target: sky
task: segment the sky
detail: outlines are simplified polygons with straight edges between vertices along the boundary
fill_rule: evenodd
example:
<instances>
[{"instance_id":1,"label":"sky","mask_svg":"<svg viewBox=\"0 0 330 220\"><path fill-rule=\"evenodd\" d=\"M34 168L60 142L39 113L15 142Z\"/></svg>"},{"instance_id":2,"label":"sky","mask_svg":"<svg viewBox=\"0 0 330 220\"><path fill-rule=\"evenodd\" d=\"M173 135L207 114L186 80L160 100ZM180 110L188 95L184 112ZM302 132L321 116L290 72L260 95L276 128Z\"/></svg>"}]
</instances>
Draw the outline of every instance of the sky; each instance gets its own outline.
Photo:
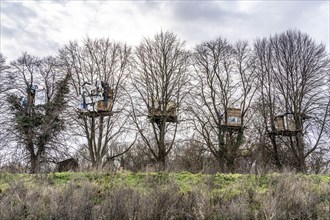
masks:
<instances>
[{"instance_id":1,"label":"sky","mask_svg":"<svg viewBox=\"0 0 330 220\"><path fill-rule=\"evenodd\" d=\"M120 41L136 47L144 37L152 37L161 31L170 31L177 35L181 40L186 42L187 49L191 49L197 44L214 39L220 36L231 42L239 40L247 40L252 44L256 38L268 37L273 34L283 32L289 29L296 29L308 34L318 43L325 44L329 53L330 43L330 0L317 1L295 0L254 1L250 0L240 1L190 1L186 0L166 1L66 1L62 0L50 1L42 1L22 0L18 1L0 0L0 52L10 61L15 60L24 52L40 57L57 54L59 49L70 41L76 40L81 41L87 37L94 38L109 38L116 41Z\"/></svg>"}]
</instances>

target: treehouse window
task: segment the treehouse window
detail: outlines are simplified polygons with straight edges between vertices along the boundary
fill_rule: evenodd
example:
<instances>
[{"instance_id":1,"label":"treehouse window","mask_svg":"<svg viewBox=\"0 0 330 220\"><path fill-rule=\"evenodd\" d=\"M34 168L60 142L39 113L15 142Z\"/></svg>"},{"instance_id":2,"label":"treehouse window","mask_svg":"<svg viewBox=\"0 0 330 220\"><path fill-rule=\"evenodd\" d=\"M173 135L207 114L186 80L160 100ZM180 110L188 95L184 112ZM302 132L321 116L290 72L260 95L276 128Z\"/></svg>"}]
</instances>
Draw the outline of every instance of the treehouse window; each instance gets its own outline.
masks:
<instances>
[{"instance_id":1,"label":"treehouse window","mask_svg":"<svg viewBox=\"0 0 330 220\"><path fill-rule=\"evenodd\" d=\"M241 122L241 118L237 117L228 117L227 122L233 124L240 124Z\"/></svg>"},{"instance_id":2,"label":"treehouse window","mask_svg":"<svg viewBox=\"0 0 330 220\"><path fill-rule=\"evenodd\" d=\"M241 126L241 109L237 108L228 108L227 111L227 125L230 126Z\"/></svg>"}]
</instances>

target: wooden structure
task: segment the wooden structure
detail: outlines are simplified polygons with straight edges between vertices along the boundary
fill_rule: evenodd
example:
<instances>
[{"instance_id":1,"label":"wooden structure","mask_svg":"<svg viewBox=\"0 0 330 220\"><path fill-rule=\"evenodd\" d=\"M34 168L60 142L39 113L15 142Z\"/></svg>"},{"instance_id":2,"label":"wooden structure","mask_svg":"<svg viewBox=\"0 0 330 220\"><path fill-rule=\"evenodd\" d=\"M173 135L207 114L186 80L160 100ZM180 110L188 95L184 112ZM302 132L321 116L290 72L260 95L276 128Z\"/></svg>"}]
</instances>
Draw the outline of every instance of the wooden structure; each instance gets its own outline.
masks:
<instances>
[{"instance_id":1,"label":"wooden structure","mask_svg":"<svg viewBox=\"0 0 330 220\"><path fill-rule=\"evenodd\" d=\"M96 85L94 86L90 84L85 83L83 86L82 98L83 100L80 108L79 109L79 113L80 115L84 115L90 117L95 116L93 117L104 116L109 116L113 114L112 109L114 92L109 86L107 83L102 82L100 83L96 83ZM102 84L102 88L98 87Z\"/></svg>"},{"instance_id":2,"label":"wooden structure","mask_svg":"<svg viewBox=\"0 0 330 220\"><path fill-rule=\"evenodd\" d=\"M165 118L165 121L168 122L176 123L178 122L177 111L177 107L175 102L173 101L169 101L166 105L165 109L163 109L163 105L161 105L156 101L154 101L154 108L149 108L148 113L148 117L150 121L150 122L159 123L160 123L161 120Z\"/></svg>"},{"instance_id":3,"label":"wooden structure","mask_svg":"<svg viewBox=\"0 0 330 220\"><path fill-rule=\"evenodd\" d=\"M292 136L296 135L296 132L302 130L300 129L296 129L296 125L293 113L285 113L277 115L274 117L276 131L275 134L279 135L288 136Z\"/></svg>"},{"instance_id":4,"label":"wooden structure","mask_svg":"<svg viewBox=\"0 0 330 220\"><path fill-rule=\"evenodd\" d=\"M109 88L106 89L109 91L103 92L103 100L99 100L97 103L97 111L100 112L107 112L111 111L112 104L113 98L113 90Z\"/></svg>"},{"instance_id":5,"label":"wooden structure","mask_svg":"<svg viewBox=\"0 0 330 220\"><path fill-rule=\"evenodd\" d=\"M110 116L114 113L110 111L99 112L97 111L79 111L79 113L78 111L79 115L83 116L94 117L106 116Z\"/></svg>"},{"instance_id":6,"label":"wooden structure","mask_svg":"<svg viewBox=\"0 0 330 220\"><path fill-rule=\"evenodd\" d=\"M242 126L241 121L242 123L242 118L241 109L239 108L228 108L226 111L226 120L225 118L224 123L222 126L224 129L233 131L241 129Z\"/></svg>"}]
</instances>

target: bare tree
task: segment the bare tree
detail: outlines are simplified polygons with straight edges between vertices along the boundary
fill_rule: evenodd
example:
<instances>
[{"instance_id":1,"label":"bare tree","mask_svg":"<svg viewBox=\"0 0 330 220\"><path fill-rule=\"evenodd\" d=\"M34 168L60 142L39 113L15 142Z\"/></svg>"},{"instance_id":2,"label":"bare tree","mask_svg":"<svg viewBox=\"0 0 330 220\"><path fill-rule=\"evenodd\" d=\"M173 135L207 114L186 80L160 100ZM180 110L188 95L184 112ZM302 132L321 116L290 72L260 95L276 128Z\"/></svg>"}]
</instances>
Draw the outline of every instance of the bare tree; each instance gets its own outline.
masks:
<instances>
[{"instance_id":1,"label":"bare tree","mask_svg":"<svg viewBox=\"0 0 330 220\"><path fill-rule=\"evenodd\" d=\"M26 152L30 163L30 169L32 173L40 172L41 164L46 161L51 151L56 151L60 149L57 145L56 138L60 132L64 130L64 121L60 114L65 110L66 102L65 97L68 92L68 85L69 75L63 75L56 71L58 67L58 62L53 58L38 59L25 53L11 64L12 72L15 82L12 86L11 94L9 94L7 100L11 109L12 116L8 118L8 122L13 122L13 127L12 134L16 135L16 140L19 145L23 146L23 152ZM42 102L38 103L36 96L37 86L44 86L44 91L47 96L43 96Z\"/></svg>"},{"instance_id":2,"label":"bare tree","mask_svg":"<svg viewBox=\"0 0 330 220\"><path fill-rule=\"evenodd\" d=\"M2 116L0 119L0 155L1 161L0 159L0 164L1 166L4 161L5 157L8 157L8 154L6 152L8 145L9 142L8 137L6 122L7 109L5 107L6 101L5 103L6 91L8 91L9 90L11 82L9 72L9 65L7 65L5 56L1 53L0 54L0 113Z\"/></svg>"},{"instance_id":3,"label":"bare tree","mask_svg":"<svg viewBox=\"0 0 330 220\"><path fill-rule=\"evenodd\" d=\"M73 134L86 140L83 144L83 148L87 149L88 155L84 155L91 163L93 168L100 169L107 160L121 155L127 151L133 144L129 144L125 149L121 148L119 152L114 150L114 146L119 142L132 140L134 142L134 134L131 134L128 122L127 112L129 108L129 100L126 95L127 80L129 76L131 48L124 44L110 41L109 39L99 39L93 40L88 38L80 45L76 42L71 42L64 47L61 51L62 60L66 63L67 72L72 74L72 85L73 91L71 99L71 108L69 109L71 117ZM84 114L76 108L81 101L82 87L85 82L94 85L99 80L109 85L113 93L110 102L111 106L107 114L94 113L90 114Z\"/></svg>"},{"instance_id":4,"label":"bare tree","mask_svg":"<svg viewBox=\"0 0 330 220\"><path fill-rule=\"evenodd\" d=\"M162 32L149 39L145 38L136 49L135 62L136 71L132 75L132 83L134 90L131 95L133 106L133 110L132 117L142 139L145 143L151 153L153 158L157 165L157 169L162 170L166 170L166 158L172 149L175 142L178 130L178 118L177 111L182 109L183 101L187 94L189 83L188 69L189 65L189 52L184 49L184 43L177 38L173 33L167 32ZM140 116L148 116L148 118Z\"/></svg>"},{"instance_id":5,"label":"bare tree","mask_svg":"<svg viewBox=\"0 0 330 220\"><path fill-rule=\"evenodd\" d=\"M277 34L271 37L257 40L254 45L258 78L258 96L260 115L262 116L265 135L269 137L269 141L265 140L263 146L270 153L273 162L279 170L284 166L288 166L295 169L299 172L307 172L306 160L311 154L326 144L326 135L329 131L329 121L328 116L330 102L329 93L326 92L326 80L329 74L330 61L324 45L315 43L308 35L295 30L290 30L281 34ZM285 120L286 126L284 129L280 126ZM293 118L284 118L288 115ZM282 120L275 121L278 117Z\"/></svg>"},{"instance_id":6,"label":"bare tree","mask_svg":"<svg viewBox=\"0 0 330 220\"><path fill-rule=\"evenodd\" d=\"M1 53L0 54L0 80L1 78L0 87L0 94L2 94L4 93L7 88L8 90L8 85L6 85L6 83L8 84L8 78L7 74L6 74L9 68L10 68L9 65L6 64L6 60L5 56Z\"/></svg>"},{"instance_id":7,"label":"bare tree","mask_svg":"<svg viewBox=\"0 0 330 220\"><path fill-rule=\"evenodd\" d=\"M6 60L5 56L1 53L0 54L0 71L1 73L6 69L9 67L6 65Z\"/></svg>"},{"instance_id":8,"label":"bare tree","mask_svg":"<svg viewBox=\"0 0 330 220\"><path fill-rule=\"evenodd\" d=\"M217 38L216 40L203 43L195 47L194 54L194 65L196 72L196 86L192 93L193 105L192 111L194 118L193 123L197 136L196 140L203 144L219 162L220 170L224 172L235 172L235 161L239 155L239 149L243 143L245 126L249 122L248 111L250 107L255 90L253 84L255 77L253 73L254 67L251 59L250 50L246 42L238 42L234 45L230 45L225 39ZM237 111L235 118L231 118L231 111ZM235 120L232 127L230 120Z\"/></svg>"}]
</instances>

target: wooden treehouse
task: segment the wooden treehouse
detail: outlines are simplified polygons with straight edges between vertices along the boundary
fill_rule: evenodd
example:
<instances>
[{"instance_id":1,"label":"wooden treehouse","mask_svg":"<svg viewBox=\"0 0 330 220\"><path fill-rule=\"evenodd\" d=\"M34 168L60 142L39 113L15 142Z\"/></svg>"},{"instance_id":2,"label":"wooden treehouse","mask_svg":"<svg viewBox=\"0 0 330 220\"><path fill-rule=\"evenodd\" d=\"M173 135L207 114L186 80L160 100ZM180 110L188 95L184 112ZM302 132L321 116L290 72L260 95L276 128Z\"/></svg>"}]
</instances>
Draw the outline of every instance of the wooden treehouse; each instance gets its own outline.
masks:
<instances>
[{"instance_id":1,"label":"wooden treehouse","mask_svg":"<svg viewBox=\"0 0 330 220\"><path fill-rule=\"evenodd\" d=\"M80 115L84 115L90 117L95 116L93 117L104 116L109 116L113 114L112 110L114 91L109 87L108 83L100 82L102 83L96 83L95 86L85 83L82 88L82 102L78 109L78 111Z\"/></svg>"},{"instance_id":2,"label":"wooden treehouse","mask_svg":"<svg viewBox=\"0 0 330 220\"><path fill-rule=\"evenodd\" d=\"M301 129L297 129L296 127L296 123L294 118L294 114L292 113L284 113L282 114L276 115L274 119L275 123L275 127L276 131L275 133L276 135L289 136L294 136L299 131L301 131Z\"/></svg>"},{"instance_id":3,"label":"wooden treehouse","mask_svg":"<svg viewBox=\"0 0 330 220\"><path fill-rule=\"evenodd\" d=\"M161 120L165 119L165 122L177 123L178 122L177 111L177 106L175 102L173 101L169 101L165 106L165 107L156 101L154 101L154 107L150 107L148 111L148 117L150 121L150 122L159 124L161 121Z\"/></svg>"},{"instance_id":4,"label":"wooden treehouse","mask_svg":"<svg viewBox=\"0 0 330 220\"><path fill-rule=\"evenodd\" d=\"M241 129L242 127L242 123L241 125L242 120L242 116L241 109L239 108L227 108L225 116L227 116L226 117L223 124L222 123L222 128L226 130L232 131L236 131Z\"/></svg>"}]
</instances>

